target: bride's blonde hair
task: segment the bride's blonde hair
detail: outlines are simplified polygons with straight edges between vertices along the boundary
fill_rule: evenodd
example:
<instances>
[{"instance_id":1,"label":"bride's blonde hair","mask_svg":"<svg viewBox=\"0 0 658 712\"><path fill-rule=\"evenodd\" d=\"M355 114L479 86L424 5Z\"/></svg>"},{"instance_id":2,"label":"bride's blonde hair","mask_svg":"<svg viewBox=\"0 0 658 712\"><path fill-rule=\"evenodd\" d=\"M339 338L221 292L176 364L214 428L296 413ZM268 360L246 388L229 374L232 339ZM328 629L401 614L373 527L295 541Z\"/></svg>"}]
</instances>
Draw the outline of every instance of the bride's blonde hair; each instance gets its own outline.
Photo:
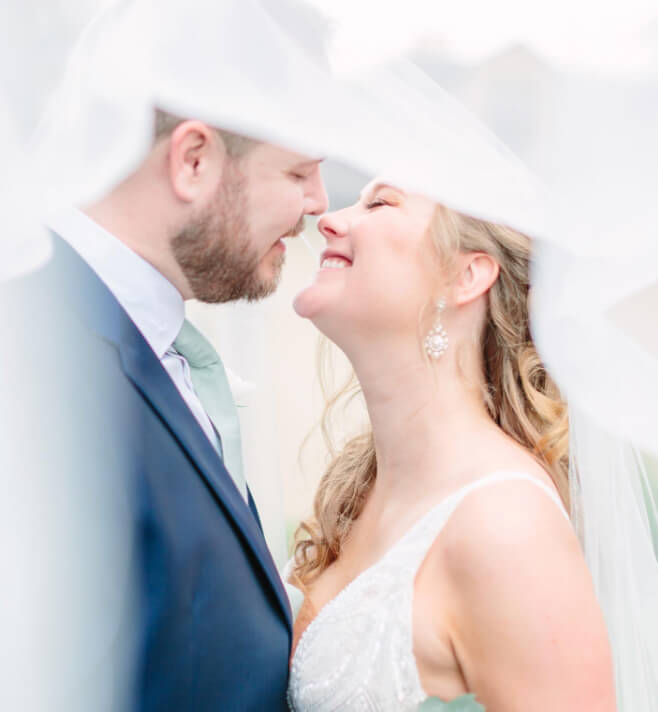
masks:
<instances>
[{"instance_id":1,"label":"bride's blonde hair","mask_svg":"<svg viewBox=\"0 0 658 712\"><path fill-rule=\"evenodd\" d=\"M534 455L548 471L568 510L568 423L567 408L555 384L546 371L532 341L529 328L529 287L530 241L526 236L510 228L463 215L438 205L430 226L430 233L441 264L447 267L458 252L484 252L493 257L500 266L499 276L488 292L488 309L480 340L482 355L484 387L482 397L491 416L501 429ZM313 518L301 523L295 534L293 577L302 585L311 582L337 558L353 523L358 517L377 475L377 465L372 430L351 439L334 457L321 480L315 497ZM355 396L355 387L348 385L328 401L322 418L322 429L328 441L331 414L343 395Z\"/></svg>"}]
</instances>

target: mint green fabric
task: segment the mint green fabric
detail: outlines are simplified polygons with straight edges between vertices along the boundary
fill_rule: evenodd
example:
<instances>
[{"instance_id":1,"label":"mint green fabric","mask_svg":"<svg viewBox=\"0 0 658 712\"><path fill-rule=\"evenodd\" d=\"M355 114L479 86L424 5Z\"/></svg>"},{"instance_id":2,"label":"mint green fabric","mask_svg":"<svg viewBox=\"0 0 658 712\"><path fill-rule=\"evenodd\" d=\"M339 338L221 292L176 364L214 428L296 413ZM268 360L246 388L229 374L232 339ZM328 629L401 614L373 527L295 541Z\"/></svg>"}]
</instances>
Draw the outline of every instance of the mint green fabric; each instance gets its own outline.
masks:
<instances>
[{"instance_id":1,"label":"mint green fabric","mask_svg":"<svg viewBox=\"0 0 658 712\"><path fill-rule=\"evenodd\" d=\"M221 453L225 466L245 500L247 499L247 488L243 470L240 428L237 410L223 364L217 352L210 343L189 321L185 320L179 334L174 342L174 347L188 362L195 391L205 410L220 436L221 442Z\"/></svg>"},{"instance_id":2,"label":"mint green fabric","mask_svg":"<svg viewBox=\"0 0 658 712\"><path fill-rule=\"evenodd\" d=\"M459 697L448 703L442 701L437 698L429 698L418 708L420 712L485 712L485 708L476 701L474 694L467 694Z\"/></svg>"}]
</instances>

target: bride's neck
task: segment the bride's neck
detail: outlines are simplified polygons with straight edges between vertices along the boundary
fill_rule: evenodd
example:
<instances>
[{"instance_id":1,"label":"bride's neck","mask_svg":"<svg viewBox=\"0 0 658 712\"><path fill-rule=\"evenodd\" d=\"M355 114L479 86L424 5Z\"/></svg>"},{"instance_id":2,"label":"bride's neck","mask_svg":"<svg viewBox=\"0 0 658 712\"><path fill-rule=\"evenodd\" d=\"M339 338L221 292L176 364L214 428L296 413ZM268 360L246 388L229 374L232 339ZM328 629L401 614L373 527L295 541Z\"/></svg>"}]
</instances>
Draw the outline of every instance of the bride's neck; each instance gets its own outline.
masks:
<instances>
[{"instance_id":1,"label":"bride's neck","mask_svg":"<svg viewBox=\"0 0 658 712\"><path fill-rule=\"evenodd\" d=\"M373 431L377 460L377 490L397 496L415 498L415 494L435 490L442 485L437 478L450 477L464 467L478 434L496 428L488 414L481 395L481 371L478 363L463 362L458 366L456 354L448 352L429 367L413 348L406 353L372 354L351 359L364 394Z\"/></svg>"}]
</instances>

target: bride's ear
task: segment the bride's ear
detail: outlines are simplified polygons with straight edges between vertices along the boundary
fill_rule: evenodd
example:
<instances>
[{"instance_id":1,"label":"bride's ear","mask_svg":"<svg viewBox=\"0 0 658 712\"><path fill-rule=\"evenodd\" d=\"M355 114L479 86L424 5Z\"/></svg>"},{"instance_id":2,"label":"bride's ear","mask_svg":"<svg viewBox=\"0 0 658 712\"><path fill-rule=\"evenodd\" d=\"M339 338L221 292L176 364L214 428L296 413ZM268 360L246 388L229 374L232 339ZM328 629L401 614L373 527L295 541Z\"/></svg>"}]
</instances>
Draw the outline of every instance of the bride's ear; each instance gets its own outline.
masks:
<instances>
[{"instance_id":1,"label":"bride's ear","mask_svg":"<svg viewBox=\"0 0 658 712\"><path fill-rule=\"evenodd\" d=\"M463 253L459 259L460 267L454 287L455 301L458 305L468 304L487 292L495 282L498 277L500 269L499 264L491 255L481 252Z\"/></svg>"}]
</instances>

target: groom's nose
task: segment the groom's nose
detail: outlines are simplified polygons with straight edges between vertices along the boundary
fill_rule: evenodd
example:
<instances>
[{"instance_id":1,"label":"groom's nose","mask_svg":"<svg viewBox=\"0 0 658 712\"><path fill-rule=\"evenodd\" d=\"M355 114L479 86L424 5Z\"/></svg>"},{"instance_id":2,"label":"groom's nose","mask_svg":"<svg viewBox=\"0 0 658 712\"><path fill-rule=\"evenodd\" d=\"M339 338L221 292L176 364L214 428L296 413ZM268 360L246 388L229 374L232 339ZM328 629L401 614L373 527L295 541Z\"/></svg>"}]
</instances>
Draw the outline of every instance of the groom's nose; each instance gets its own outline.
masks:
<instances>
[{"instance_id":1,"label":"groom's nose","mask_svg":"<svg viewBox=\"0 0 658 712\"><path fill-rule=\"evenodd\" d=\"M319 167L318 165L306 181L305 202L305 214L314 215L320 215L326 212L328 205L328 198Z\"/></svg>"}]
</instances>

